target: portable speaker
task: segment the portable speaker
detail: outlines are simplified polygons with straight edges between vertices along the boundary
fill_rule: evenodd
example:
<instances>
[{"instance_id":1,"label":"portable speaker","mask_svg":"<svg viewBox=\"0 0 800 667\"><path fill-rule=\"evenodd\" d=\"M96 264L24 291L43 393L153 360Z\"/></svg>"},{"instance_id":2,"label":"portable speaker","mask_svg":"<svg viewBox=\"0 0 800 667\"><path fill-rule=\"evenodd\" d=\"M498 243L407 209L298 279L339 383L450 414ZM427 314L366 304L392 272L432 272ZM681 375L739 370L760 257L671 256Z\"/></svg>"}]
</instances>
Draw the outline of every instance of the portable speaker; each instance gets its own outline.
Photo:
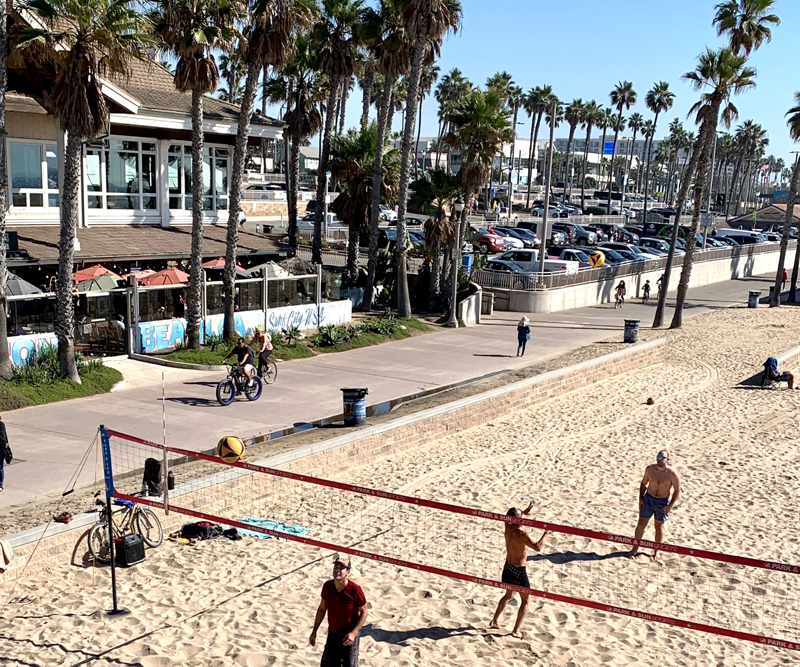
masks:
<instances>
[{"instance_id":1,"label":"portable speaker","mask_svg":"<svg viewBox=\"0 0 800 667\"><path fill-rule=\"evenodd\" d=\"M130 534L123 537L115 539L115 559L118 566L128 567L141 562L145 560L144 544L142 536L138 534Z\"/></svg>"}]
</instances>

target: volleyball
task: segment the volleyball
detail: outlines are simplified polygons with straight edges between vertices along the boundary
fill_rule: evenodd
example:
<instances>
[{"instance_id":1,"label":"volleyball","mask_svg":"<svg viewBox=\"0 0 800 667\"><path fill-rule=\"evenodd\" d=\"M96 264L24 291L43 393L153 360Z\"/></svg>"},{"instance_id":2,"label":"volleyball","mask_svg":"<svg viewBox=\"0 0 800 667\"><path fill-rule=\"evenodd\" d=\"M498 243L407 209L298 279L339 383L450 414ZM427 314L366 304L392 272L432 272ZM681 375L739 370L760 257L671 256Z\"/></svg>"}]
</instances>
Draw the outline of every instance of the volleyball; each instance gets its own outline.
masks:
<instances>
[{"instance_id":1,"label":"volleyball","mask_svg":"<svg viewBox=\"0 0 800 667\"><path fill-rule=\"evenodd\" d=\"M234 463L239 461L243 456L245 452L245 445L242 440L235 436L229 436L222 437L217 446L217 454L225 463Z\"/></svg>"},{"instance_id":2,"label":"volleyball","mask_svg":"<svg viewBox=\"0 0 800 667\"><path fill-rule=\"evenodd\" d=\"M605 260L605 254L599 250L594 250L589 256L589 262L593 268L598 268L604 264Z\"/></svg>"}]
</instances>

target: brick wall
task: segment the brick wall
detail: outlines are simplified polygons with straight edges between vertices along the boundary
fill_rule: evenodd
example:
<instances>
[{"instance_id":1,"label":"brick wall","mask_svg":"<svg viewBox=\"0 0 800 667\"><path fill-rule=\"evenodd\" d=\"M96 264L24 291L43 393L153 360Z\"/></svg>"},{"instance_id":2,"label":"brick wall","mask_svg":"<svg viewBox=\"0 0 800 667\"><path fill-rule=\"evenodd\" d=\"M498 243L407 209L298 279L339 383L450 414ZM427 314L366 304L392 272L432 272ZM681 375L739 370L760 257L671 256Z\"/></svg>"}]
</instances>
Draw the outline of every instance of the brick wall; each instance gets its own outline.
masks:
<instances>
[{"instance_id":1,"label":"brick wall","mask_svg":"<svg viewBox=\"0 0 800 667\"><path fill-rule=\"evenodd\" d=\"M662 362L664 339L659 339L561 369L540 375L322 442L259 461L260 465L331 479L355 465L363 465L383 456L398 454L433 442L456 432L483 424L520 409L610 378ZM95 512L77 517L70 525L53 524L47 529L44 539L37 543L43 532L43 526L5 537L15 550L15 556L6 578L6 586L16 576L34 551L26 574L65 563L83 566L89 564L86 537L96 517ZM199 489L196 481L184 491L179 484L171 495L176 504L214 514L222 514L267 494L274 477L235 468L226 468L220 472L203 478L203 488ZM188 518L176 513L167 516L157 510L166 534L180 527ZM800 347L793 351L800 360Z\"/></svg>"}]
</instances>

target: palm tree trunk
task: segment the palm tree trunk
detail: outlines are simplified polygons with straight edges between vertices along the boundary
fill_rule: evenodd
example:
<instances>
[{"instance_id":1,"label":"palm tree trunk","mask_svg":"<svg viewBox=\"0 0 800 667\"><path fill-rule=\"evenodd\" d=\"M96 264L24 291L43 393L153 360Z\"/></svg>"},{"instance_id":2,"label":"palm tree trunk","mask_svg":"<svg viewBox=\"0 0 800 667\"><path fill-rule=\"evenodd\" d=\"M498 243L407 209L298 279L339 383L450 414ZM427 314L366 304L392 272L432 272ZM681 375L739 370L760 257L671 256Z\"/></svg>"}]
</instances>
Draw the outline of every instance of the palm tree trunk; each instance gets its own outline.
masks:
<instances>
[{"instance_id":1,"label":"palm tree trunk","mask_svg":"<svg viewBox=\"0 0 800 667\"><path fill-rule=\"evenodd\" d=\"M354 287L356 282L358 269L359 241L360 233L359 226L351 221L348 232L347 272L350 287Z\"/></svg>"},{"instance_id":2,"label":"palm tree trunk","mask_svg":"<svg viewBox=\"0 0 800 667\"><path fill-rule=\"evenodd\" d=\"M587 123L587 129L584 152L581 180L581 209L585 209L585 181L589 147L591 137L592 127L591 123Z\"/></svg>"},{"instance_id":3,"label":"palm tree trunk","mask_svg":"<svg viewBox=\"0 0 800 667\"><path fill-rule=\"evenodd\" d=\"M619 130L615 128L614 141L609 169L608 194L608 205L607 209L608 215L611 215L612 190L612 186L614 178L614 162L616 154L617 145ZM618 129L622 116L622 110L620 107L617 125Z\"/></svg>"},{"instance_id":4,"label":"palm tree trunk","mask_svg":"<svg viewBox=\"0 0 800 667\"><path fill-rule=\"evenodd\" d=\"M422 157L421 164L418 168L416 167L418 158L419 148L421 139L422 111L424 98L421 94L419 102L419 111L418 122L417 139L414 151L415 161L415 172L424 172L424 168L425 152L423 152Z\"/></svg>"},{"instance_id":5,"label":"palm tree trunk","mask_svg":"<svg viewBox=\"0 0 800 667\"><path fill-rule=\"evenodd\" d=\"M699 223L706 180L708 176L710 160L716 134L717 121L720 104L712 103L709 115L700 130L701 140L700 146L695 148L695 152L699 153L696 171L697 176L694 185L694 207L690 229L687 238L686 248L683 263L676 299L676 304L672 322L669 328L680 328L682 324L682 316L693 265L693 258L696 247L696 236ZM692 177L688 173L686 177L687 183Z\"/></svg>"},{"instance_id":6,"label":"palm tree trunk","mask_svg":"<svg viewBox=\"0 0 800 667\"><path fill-rule=\"evenodd\" d=\"M223 278L225 295L224 308L223 337L227 340L233 339L236 334L234 318L235 284L239 220L242 183L251 118L254 111L258 80L262 67L259 63L251 63L248 68L241 108L239 116L231 170L231 180L229 194L229 211L226 241L226 252Z\"/></svg>"},{"instance_id":7,"label":"palm tree trunk","mask_svg":"<svg viewBox=\"0 0 800 667\"><path fill-rule=\"evenodd\" d=\"M672 266L673 265L680 220L688 193L691 178L696 169L700 154L699 148L701 139L699 135L695 141L695 146L697 150L693 150L686 172L686 178L682 182L676 205L676 213L671 235L670 248L663 276L662 285L659 295L652 328L659 328L663 323L663 319ZM690 244L687 240L687 251Z\"/></svg>"},{"instance_id":8,"label":"palm tree trunk","mask_svg":"<svg viewBox=\"0 0 800 667\"><path fill-rule=\"evenodd\" d=\"M78 212L79 192L81 169L81 139L75 134L69 132L66 143L63 186L61 197L61 216L58 276L56 294L57 315L54 329L58 339L58 352L61 375L77 383L81 383L78 372L74 349L74 297L72 291L73 260ZM5 328L7 323L0 323Z\"/></svg>"},{"instance_id":9,"label":"palm tree trunk","mask_svg":"<svg viewBox=\"0 0 800 667\"><path fill-rule=\"evenodd\" d=\"M5 110L5 96L7 85L7 17L6 4L1 4L0 9L0 239L5 239L6 223L7 185ZM12 373L11 363L8 351L7 332L7 316L8 304L6 291L7 269L6 248L5 243L0 243L0 378L10 381Z\"/></svg>"},{"instance_id":10,"label":"palm tree trunk","mask_svg":"<svg viewBox=\"0 0 800 667\"><path fill-rule=\"evenodd\" d=\"M406 255L407 250L406 241L406 221L405 221L410 171L411 144L413 131L416 123L417 102L420 90L420 83L423 59L427 45L427 40L422 36L418 40L414 48L408 80L408 93L405 106L404 128L401 146L401 165L400 170L396 252L398 286L397 292L398 316L403 317L411 317L410 296L408 286Z\"/></svg>"},{"instance_id":11,"label":"palm tree trunk","mask_svg":"<svg viewBox=\"0 0 800 667\"><path fill-rule=\"evenodd\" d=\"M440 293L440 283L442 258L442 254L439 248L434 249L436 250L432 250L433 258L432 256L430 283L429 290L429 297L428 310L432 312L436 311Z\"/></svg>"},{"instance_id":12,"label":"palm tree trunk","mask_svg":"<svg viewBox=\"0 0 800 667\"><path fill-rule=\"evenodd\" d=\"M322 144L318 167L315 218L312 251L312 263L321 264L322 232L327 180L327 175L331 138L336 118L336 104L339 88L339 77L335 77L330 83L330 89L326 113Z\"/></svg>"},{"instance_id":13,"label":"palm tree trunk","mask_svg":"<svg viewBox=\"0 0 800 667\"><path fill-rule=\"evenodd\" d=\"M369 119L370 103L375 71L375 64L373 59L369 58L367 62L366 67L362 81L362 112L360 121L361 131L365 130L368 124Z\"/></svg>"},{"instance_id":14,"label":"palm tree trunk","mask_svg":"<svg viewBox=\"0 0 800 667\"><path fill-rule=\"evenodd\" d=\"M374 295L378 252L378 237L380 194L380 188L383 174L382 161L385 142L386 126L388 122L390 104L392 96L393 82L392 77L386 76L385 79L383 93L378 106L377 140L375 161L373 175L372 203L370 214L369 251L368 257L367 278L364 297L362 303L362 310L370 311Z\"/></svg>"},{"instance_id":15,"label":"palm tree trunk","mask_svg":"<svg viewBox=\"0 0 800 667\"><path fill-rule=\"evenodd\" d=\"M436 158L433 168L438 168L442 144L445 123L444 119L440 119L439 124L439 128L437 137L436 150Z\"/></svg>"},{"instance_id":16,"label":"palm tree trunk","mask_svg":"<svg viewBox=\"0 0 800 667\"><path fill-rule=\"evenodd\" d=\"M203 97L200 92L192 91L192 231L190 277L186 335L187 345L190 349L200 349L202 320L202 291L203 287L202 274L203 214L203 148L204 144L203 123Z\"/></svg>"},{"instance_id":17,"label":"palm tree trunk","mask_svg":"<svg viewBox=\"0 0 800 667\"><path fill-rule=\"evenodd\" d=\"M515 147L517 133L516 128L517 128L518 112L519 107L515 103L513 112L512 141L510 153L508 186L508 204L507 208L510 221L511 220L513 209L513 187L511 181L511 176L514 166L514 161L516 148Z\"/></svg>"},{"instance_id":18,"label":"palm tree trunk","mask_svg":"<svg viewBox=\"0 0 800 667\"><path fill-rule=\"evenodd\" d=\"M536 133L538 132L539 122L541 118L541 114L537 114L537 120L533 120L535 116L531 115L531 128L528 158L528 179L525 208L530 210L530 200L533 177L533 162L535 151Z\"/></svg>"},{"instance_id":19,"label":"palm tree trunk","mask_svg":"<svg viewBox=\"0 0 800 667\"><path fill-rule=\"evenodd\" d=\"M793 169L790 187L786 213L784 220L779 259L776 275L772 298L770 302L770 307L777 307L781 305L781 296L785 258L788 250L788 244L794 216L794 209L800 187L800 159L796 159ZM795 253L797 254L800 250L796 246Z\"/></svg>"},{"instance_id":20,"label":"palm tree trunk","mask_svg":"<svg viewBox=\"0 0 800 667\"><path fill-rule=\"evenodd\" d=\"M647 223L647 209L650 180L650 170L652 146L653 139L656 131L659 112L656 112L654 116L653 126L653 130L649 137L647 148L646 157L645 186L645 191L643 207L643 223ZM666 286L662 286L662 292L666 292Z\"/></svg>"},{"instance_id":21,"label":"palm tree trunk","mask_svg":"<svg viewBox=\"0 0 800 667\"><path fill-rule=\"evenodd\" d=\"M340 111L339 134L343 134L345 129L346 109L347 101L349 97L349 91L351 80L352 79L348 78L343 81L342 88L342 94L340 102Z\"/></svg>"},{"instance_id":22,"label":"palm tree trunk","mask_svg":"<svg viewBox=\"0 0 800 667\"><path fill-rule=\"evenodd\" d=\"M603 132L599 152L598 175L598 189L602 189L603 181L604 183L604 169L603 162L605 141L607 133L607 127L603 126Z\"/></svg>"},{"instance_id":23,"label":"palm tree trunk","mask_svg":"<svg viewBox=\"0 0 800 667\"><path fill-rule=\"evenodd\" d=\"M288 190L288 227L287 231L289 244L296 255L298 245L297 236L297 205L298 191L299 169L299 155L300 141L299 137L293 137L291 141L291 150L287 172L289 173L290 183Z\"/></svg>"},{"instance_id":24,"label":"palm tree trunk","mask_svg":"<svg viewBox=\"0 0 800 667\"><path fill-rule=\"evenodd\" d=\"M725 212L730 213L730 208L735 192L738 178L743 160L743 156L742 152L739 152L732 176L730 185L730 189ZM734 210L734 217L738 212L738 201Z\"/></svg>"}]
</instances>

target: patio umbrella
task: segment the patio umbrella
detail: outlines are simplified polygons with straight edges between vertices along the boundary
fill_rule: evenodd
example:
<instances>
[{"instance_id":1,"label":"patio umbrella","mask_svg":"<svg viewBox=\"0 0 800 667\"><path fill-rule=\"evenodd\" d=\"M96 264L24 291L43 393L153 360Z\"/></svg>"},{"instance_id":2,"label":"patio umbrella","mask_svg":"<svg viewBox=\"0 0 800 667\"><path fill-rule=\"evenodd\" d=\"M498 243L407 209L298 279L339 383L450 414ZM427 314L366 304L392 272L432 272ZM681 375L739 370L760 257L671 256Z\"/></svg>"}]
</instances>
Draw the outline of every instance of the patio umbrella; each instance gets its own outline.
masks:
<instances>
[{"instance_id":1,"label":"patio umbrella","mask_svg":"<svg viewBox=\"0 0 800 667\"><path fill-rule=\"evenodd\" d=\"M145 269L138 272L133 272L126 274L121 277L126 278L133 275L139 282L143 282L146 278L156 273L154 269Z\"/></svg>"},{"instance_id":2,"label":"patio umbrella","mask_svg":"<svg viewBox=\"0 0 800 667\"><path fill-rule=\"evenodd\" d=\"M263 271L262 276L265 275L269 278L280 278L290 276L289 272L278 264L272 261L270 261L254 267L248 272L251 277Z\"/></svg>"},{"instance_id":3,"label":"patio umbrella","mask_svg":"<svg viewBox=\"0 0 800 667\"><path fill-rule=\"evenodd\" d=\"M224 270L225 264L225 259L221 257L213 260L210 260L202 264L202 267L208 270ZM235 268L237 274L241 277L247 277L249 273L242 268L242 267L237 264Z\"/></svg>"},{"instance_id":4,"label":"patio umbrella","mask_svg":"<svg viewBox=\"0 0 800 667\"><path fill-rule=\"evenodd\" d=\"M80 282L108 274L112 276L116 281L122 278L120 276L100 264L98 264L91 267L77 271L73 275L73 281Z\"/></svg>"},{"instance_id":5,"label":"patio umbrella","mask_svg":"<svg viewBox=\"0 0 800 667\"><path fill-rule=\"evenodd\" d=\"M118 287L118 277L112 273L108 273L77 282L76 287L78 292L107 291Z\"/></svg>"},{"instance_id":6,"label":"patio umbrella","mask_svg":"<svg viewBox=\"0 0 800 667\"><path fill-rule=\"evenodd\" d=\"M28 282L9 272L7 276L6 290L7 296L18 296L42 293L40 289Z\"/></svg>"},{"instance_id":7,"label":"patio umbrella","mask_svg":"<svg viewBox=\"0 0 800 667\"><path fill-rule=\"evenodd\" d=\"M153 274L145 278L141 283L146 286L161 285L175 285L188 283L190 278L188 274L176 268L168 268Z\"/></svg>"}]
</instances>

